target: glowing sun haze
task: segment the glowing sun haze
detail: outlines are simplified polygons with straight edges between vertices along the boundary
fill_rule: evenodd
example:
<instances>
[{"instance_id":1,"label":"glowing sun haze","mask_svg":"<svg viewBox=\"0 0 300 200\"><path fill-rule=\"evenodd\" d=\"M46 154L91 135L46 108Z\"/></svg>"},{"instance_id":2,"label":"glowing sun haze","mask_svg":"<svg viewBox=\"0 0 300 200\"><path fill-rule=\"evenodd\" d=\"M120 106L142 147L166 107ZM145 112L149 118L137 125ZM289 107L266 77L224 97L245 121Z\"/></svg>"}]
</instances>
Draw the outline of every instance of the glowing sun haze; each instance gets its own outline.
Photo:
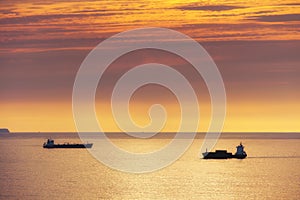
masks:
<instances>
[{"instance_id":1,"label":"glowing sun haze","mask_svg":"<svg viewBox=\"0 0 300 200\"><path fill-rule=\"evenodd\" d=\"M179 31L195 39L205 48L215 61L224 80L227 94L227 116L223 131L274 131L279 132L300 131L300 33L300 4L295 1L229 1L162 1L63 1L17 0L0 2L0 127L7 127L12 131L75 131L72 113L72 90L77 70L87 54L100 42L116 33L136 28L151 27L165 27ZM146 50L131 53L115 61L106 72L105 78L100 81L96 96L96 109L98 116L106 131L120 131L112 119L110 104L110 97L114 84L123 73L134 66L155 61L170 65L188 77L198 97L201 114L199 131L205 131L209 125L210 113L210 98L206 87L201 77L196 76L191 66L184 60L168 53L152 50ZM155 85L147 85L136 91L131 100L130 109L132 117L137 124L144 125L150 122L148 111L151 105L159 103L163 105L168 113L168 119L163 131L176 131L180 120L180 108L175 96L168 89Z\"/></svg>"}]
</instances>

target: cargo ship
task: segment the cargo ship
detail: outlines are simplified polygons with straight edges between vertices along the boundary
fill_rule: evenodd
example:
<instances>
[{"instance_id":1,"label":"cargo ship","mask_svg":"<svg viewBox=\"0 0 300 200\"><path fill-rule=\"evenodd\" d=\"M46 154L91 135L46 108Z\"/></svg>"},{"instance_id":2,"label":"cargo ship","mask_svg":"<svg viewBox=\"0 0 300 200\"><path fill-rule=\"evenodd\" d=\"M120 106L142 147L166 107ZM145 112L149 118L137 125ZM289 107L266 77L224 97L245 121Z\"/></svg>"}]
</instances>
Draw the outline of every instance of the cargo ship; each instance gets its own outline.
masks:
<instances>
[{"instance_id":1,"label":"cargo ship","mask_svg":"<svg viewBox=\"0 0 300 200\"><path fill-rule=\"evenodd\" d=\"M53 139L47 139L47 143L46 141L43 145L43 148L92 148L93 144L94 143L78 144L65 143L61 144L55 144Z\"/></svg>"},{"instance_id":2,"label":"cargo ship","mask_svg":"<svg viewBox=\"0 0 300 200\"><path fill-rule=\"evenodd\" d=\"M247 157L247 155L245 151L244 152L244 147L241 142L236 148L237 148L237 150L235 154L230 153L232 152L227 152L227 150L217 150L214 152L207 152L207 149L206 152L202 153L203 155L203 159L227 159L232 158L243 159Z\"/></svg>"}]
</instances>

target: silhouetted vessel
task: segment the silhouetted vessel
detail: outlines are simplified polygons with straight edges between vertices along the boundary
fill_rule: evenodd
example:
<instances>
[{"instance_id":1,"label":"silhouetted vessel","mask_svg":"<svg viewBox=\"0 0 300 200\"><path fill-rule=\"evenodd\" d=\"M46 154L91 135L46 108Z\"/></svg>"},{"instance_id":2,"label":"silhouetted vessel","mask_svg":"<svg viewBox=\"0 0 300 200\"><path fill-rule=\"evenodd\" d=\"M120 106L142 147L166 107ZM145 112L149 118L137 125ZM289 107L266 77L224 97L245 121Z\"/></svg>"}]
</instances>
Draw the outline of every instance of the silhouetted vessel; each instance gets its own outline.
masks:
<instances>
[{"instance_id":1,"label":"silhouetted vessel","mask_svg":"<svg viewBox=\"0 0 300 200\"><path fill-rule=\"evenodd\" d=\"M93 144L94 143L78 144L72 144L68 143L60 144L55 144L53 139L47 139L47 143L46 141L43 145L43 148L92 148Z\"/></svg>"},{"instance_id":2,"label":"silhouetted vessel","mask_svg":"<svg viewBox=\"0 0 300 200\"><path fill-rule=\"evenodd\" d=\"M232 158L243 159L247 157L247 155L245 151L244 152L244 147L241 142L240 145L236 147L237 149L236 153L234 154L230 153L232 152L227 152L227 150L217 150L214 152L207 152L202 153L203 155L203 159L227 159Z\"/></svg>"},{"instance_id":3,"label":"silhouetted vessel","mask_svg":"<svg viewBox=\"0 0 300 200\"><path fill-rule=\"evenodd\" d=\"M5 128L0 128L0 134L9 134L10 133L9 129Z\"/></svg>"}]
</instances>

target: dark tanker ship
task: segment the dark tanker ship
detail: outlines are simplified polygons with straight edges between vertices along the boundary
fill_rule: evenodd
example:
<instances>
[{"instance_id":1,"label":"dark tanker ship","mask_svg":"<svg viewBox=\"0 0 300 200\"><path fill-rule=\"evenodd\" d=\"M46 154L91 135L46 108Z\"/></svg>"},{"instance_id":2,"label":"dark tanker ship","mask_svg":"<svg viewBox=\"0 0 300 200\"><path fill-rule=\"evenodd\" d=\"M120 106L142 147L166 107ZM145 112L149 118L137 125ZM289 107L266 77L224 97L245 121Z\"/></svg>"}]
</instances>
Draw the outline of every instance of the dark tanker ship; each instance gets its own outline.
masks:
<instances>
[{"instance_id":1,"label":"dark tanker ship","mask_svg":"<svg viewBox=\"0 0 300 200\"><path fill-rule=\"evenodd\" d=\"M47 143L46 141L43 145L43 148L92 148L93 144L94 143L78 144L65 143L61 144L55 144L53 139L47 139Z\"/></svg>"},{"instance_id":2,"label":"dark tanker ship","mask_svg":"<svg viewBox=\"0 0 300 200\"><path fill-rule=\"evenodd\" d=\"M232 152L227 152L227 150L217 150L214 152L207 152L202 153L203 155L203 159L227 159L232 158L243 159L247 157L247 155L245 151L244 152L244 147L241 142L240 145L236 147L237 149L236 153L234 154L230 153Z\"/></svg>"}]
</instances>

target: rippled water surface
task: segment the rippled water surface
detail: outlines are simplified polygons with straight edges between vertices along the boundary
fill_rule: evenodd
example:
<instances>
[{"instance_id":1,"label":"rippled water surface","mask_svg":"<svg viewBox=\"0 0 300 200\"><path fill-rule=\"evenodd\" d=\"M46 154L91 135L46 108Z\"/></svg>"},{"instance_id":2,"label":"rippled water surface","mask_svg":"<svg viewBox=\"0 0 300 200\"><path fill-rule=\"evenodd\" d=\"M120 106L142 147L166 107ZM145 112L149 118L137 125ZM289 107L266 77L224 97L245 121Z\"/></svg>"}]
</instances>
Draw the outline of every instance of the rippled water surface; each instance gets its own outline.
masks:
<instances>
[{"instance_id":1,"label":"rippled water surface","mask_svg":"<svg viewBox=\"0 0 300 200\"><path fill-rule=\"evenodd\" d=\"M230 159L226 160L204 160L199 158L199 152L203 139L202 135L198 136L185 154L173 164L159 171L143 174L130 174L110 169L99 162L86 149L43 149L42 145L45 139L52 134L46 133L12 133L11 135L0 135L0 199L7 199L300 199L300 134L280 134L248 133L243 135L239 134L223 134L216 145L215 149L226 149L234 153L236 147L242 139L249 157L243 160ZM159 136L148 140L131 139L126 137L113 136L111 140L117 145L129 151L138 152L145 152L154 150L162 147L170 141L172 137ZM58 142L79 142L78 135L70 133L56 133L51 136Z\"/></svg>"}]
</instances>

